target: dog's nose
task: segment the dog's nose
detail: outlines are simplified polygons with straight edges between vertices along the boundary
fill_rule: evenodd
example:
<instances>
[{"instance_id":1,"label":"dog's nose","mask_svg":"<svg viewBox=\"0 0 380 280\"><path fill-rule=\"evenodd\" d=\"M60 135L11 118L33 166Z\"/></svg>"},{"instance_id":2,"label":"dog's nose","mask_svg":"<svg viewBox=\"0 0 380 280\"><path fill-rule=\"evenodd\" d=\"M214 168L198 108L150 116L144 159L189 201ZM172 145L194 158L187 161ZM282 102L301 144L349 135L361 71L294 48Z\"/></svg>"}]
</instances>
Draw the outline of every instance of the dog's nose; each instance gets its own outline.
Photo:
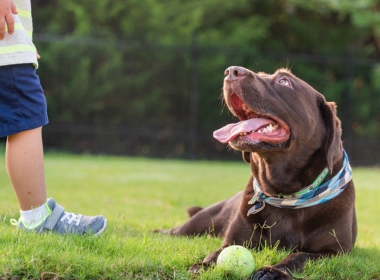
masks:
<instances>
[{"instance_id":1,"label":"dog's nose","mask_svg":"<svg viewBox=\"0 0 380 280\"><path fill-rule=\"evenodd\" d=\"M245 68L237 66L231 66L225 70L225 80L232 81L238 80L243 78L246 76L247 72L247 71Z\"/></svg>"}]
</instances>

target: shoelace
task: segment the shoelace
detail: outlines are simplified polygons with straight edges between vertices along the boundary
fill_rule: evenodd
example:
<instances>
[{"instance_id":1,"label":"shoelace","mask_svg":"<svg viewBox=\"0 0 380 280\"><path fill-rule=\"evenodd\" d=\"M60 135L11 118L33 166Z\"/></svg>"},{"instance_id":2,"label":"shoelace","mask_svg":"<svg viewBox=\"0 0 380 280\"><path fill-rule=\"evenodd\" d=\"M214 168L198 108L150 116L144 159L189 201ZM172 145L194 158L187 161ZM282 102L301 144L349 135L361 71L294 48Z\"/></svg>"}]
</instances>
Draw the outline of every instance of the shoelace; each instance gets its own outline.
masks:
<instances>
[{"instance_id":1,"label":"shoelace","mask_svg":"<svg viewBox=\"0 0 380 280\"><path fill-rule=\"evenodd\" d=\"M66 212L62 218L60 220L61 222L65 222L70 225L75 221L75 226L79 226L80 221L82 217L82 215L80 214L77 215L73 213L67 212Z\"/></svg>"}]
</instances>

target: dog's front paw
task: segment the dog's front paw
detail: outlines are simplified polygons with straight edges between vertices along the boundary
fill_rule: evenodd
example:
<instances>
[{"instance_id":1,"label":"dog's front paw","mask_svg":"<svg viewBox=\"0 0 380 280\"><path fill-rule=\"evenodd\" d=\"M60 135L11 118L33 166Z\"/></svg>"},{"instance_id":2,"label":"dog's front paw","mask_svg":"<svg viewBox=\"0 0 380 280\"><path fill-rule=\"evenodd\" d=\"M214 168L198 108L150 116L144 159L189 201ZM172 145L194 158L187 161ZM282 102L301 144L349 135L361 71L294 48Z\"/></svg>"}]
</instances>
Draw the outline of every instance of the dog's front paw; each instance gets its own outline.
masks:
<instances>
[{"instance_id":1,"label":"dog's front paw","mask_svg":"<svg viewBox=\"0 0 380 280\"><path fill-rule=\"evenodd\" d=\"M202 262L196 263L190 267L189 271L191 274L195 274L200 272L201 270L205 270L209 268L211 266L215 264L217 259L219 255L222 250L222 248L221 248L216 251L208 255Z\"/></svg>"},{"instance_id":2,"label":"dog's front paw","mask_svg":"<svg viewBox=\"0 0 380 280\"><path fill-rule=\"evenodd\" d=\"M190 267L188 271L193 275L198 273L202 270L204 269L203 263L201 262L197 263L196 263Z\"/></svg>"},{"instance_id":3,"label":"dog's front paw","mask_svg":"<svg viewBox=\"0 0 380 280\"><path fill-rule=\"evenodd\" d=\"M289 273L269 266L259 269L253 277L249 279L258 280L292 280L293 278Z\"/></svg>"}]
</instances>

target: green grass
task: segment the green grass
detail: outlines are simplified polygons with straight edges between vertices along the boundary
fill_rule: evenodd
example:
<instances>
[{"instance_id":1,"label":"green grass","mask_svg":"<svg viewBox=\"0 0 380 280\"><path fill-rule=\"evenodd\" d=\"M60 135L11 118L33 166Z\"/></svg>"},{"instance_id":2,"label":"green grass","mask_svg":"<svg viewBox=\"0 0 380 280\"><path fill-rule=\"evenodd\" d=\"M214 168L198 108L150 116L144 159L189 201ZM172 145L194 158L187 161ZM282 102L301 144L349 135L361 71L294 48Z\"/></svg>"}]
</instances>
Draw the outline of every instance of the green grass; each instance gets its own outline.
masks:
<instances>
[{"instance_id":1,"label":"green grass","mask_svg":"<svg viewBox=\"0 0 380 280\"><path fill-rule=\"evenodd\" d=\"M4 161L0 162L0 279L234 279L217 269L210 269L192 278L187 269L194 263L202 260L206 255L219 247L222 239L206 237L191 238L166 236L154 234L150 231L157 228L167 228L178 225L187 220L186 208L190 206L197 205L205 206L232 195L244 187L249 177L249 166L243 163L235 162L164 160L83 155L82 156L47 153L45 159L45 170L49 196L53 197L69 211L85 214L103 214L109 219L109 226L105 234L98 238L90 237L66 237L51 235L38 235L21 232L9 224L9 218L18 218L18 205L7 176ZM380 169L370 168L354 168L354 177L357 193L356 205L359 224L359 232L356 249L350 254L308 264L303 272L294 276L304 279L380 279L380 222L380 204L378 200L380 196ZM288 253L267 248L263 251L252 251L256 262L256 268L276 263Z\"/></svg>"}]
</instances>

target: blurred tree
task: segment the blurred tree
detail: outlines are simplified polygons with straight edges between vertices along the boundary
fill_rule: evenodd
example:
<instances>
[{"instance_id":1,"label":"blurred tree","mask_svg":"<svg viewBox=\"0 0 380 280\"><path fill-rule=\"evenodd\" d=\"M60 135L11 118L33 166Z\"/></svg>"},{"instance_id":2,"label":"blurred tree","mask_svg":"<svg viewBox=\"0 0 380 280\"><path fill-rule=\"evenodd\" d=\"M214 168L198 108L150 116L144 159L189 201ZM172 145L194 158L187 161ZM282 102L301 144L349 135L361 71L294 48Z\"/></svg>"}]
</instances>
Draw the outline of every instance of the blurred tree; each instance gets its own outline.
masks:
<instances>
[{"instance_id":1,"label":"blurred tree","mask_svg":"<svg viewBox=\"0 0 380 280\"><path fill-rule=\"evenodd\" d=\"M220 97L224 70L231 65L241 65L256 71L274 72L278 67L290 67L294 73L311 84L328 98L342 104L347 83L353 88L353 103L359 104L354 116L356 132L373 134L380 133L380 102L378 82L380 78L378 66L365 63L363 67L357 67L351 80L347 81L346 61L347 47L353 45L356 57L380 58L379 38L380 32L378 0L345 1L325 0L279 0L263 1L241 0L220 2L216 0L189 0L185 1L151 0L57 1L33 0L33 8L37 46L42 56L39 73L43 82L49 104L51 121L108 124L134 123L146 126L168 126L176 129L188 127L188 121L193 57L192 52L197 48L198 112L198 130L211 131L233 119L227 114L221 115ZM192 44L193 35L198 37L197 45Z\"/></svg>"}]
</instances>

